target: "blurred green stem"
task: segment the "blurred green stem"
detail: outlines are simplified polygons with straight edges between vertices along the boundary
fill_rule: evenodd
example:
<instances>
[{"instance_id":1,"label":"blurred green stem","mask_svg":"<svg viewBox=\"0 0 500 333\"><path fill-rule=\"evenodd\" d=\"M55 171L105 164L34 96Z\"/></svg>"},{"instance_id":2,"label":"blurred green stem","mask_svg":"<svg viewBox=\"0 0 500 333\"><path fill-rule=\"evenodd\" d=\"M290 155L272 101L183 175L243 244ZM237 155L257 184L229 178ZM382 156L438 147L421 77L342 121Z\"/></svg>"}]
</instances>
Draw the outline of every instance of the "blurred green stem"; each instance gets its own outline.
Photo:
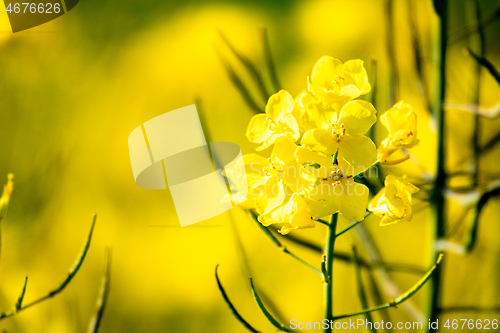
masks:
<instances>
[{"instance_id":1,"label":"blurred green stem","mask_svg":"<svg viewBox=\"0 0 500 333\"><path fill-rule=\"evenodd\" d=\"M434 90L435 94L433 104L433 113L436 124L437 132L437 156L435 185L433 190L431 204L431 243L431 256L430 261L435 262L439 255L438 243L445 235L445 204L444 191L446 183L445 162L445 117L443 103L445 96L445 79L447 38L447 23L448 7L447 0L434 0L434 5L438 18L438 27L435 35L434 48ZM431 321L435 321L438 317L438 313L441 289L442 269L439 265L432 276L428 309L428 315Z\"/></svg>"},{"instance_id":2,"label":"blurred green stem","mask_svg":"<svg viewBox=\"0 0 500 333\"><path fill-rule=\"evenodd\" d=\"M336 237L336 228L337 224L338 214L333 214L329 225L327 229L327 237L325 249L325 253L326 273L329 275L324 277L325 282L325 293L324 297L325 301L325 315L324 319L327 319L329 322L333 320L333 270L334 248ZM331 325L328 325L324 332L328 333L332 331Z\"/></svg>"}]
</instances>

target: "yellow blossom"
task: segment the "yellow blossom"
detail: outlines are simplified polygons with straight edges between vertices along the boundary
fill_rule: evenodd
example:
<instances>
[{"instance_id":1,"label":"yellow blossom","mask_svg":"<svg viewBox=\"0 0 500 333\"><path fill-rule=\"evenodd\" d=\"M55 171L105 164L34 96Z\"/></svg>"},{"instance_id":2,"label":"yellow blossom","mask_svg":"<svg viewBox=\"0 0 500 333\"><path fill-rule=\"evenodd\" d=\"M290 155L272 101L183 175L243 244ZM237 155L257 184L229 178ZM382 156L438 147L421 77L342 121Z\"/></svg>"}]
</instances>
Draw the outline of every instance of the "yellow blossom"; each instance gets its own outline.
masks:
<instances>
[{"instance_id":1,"label":"yellow blossom","mask_svg":"<svg viewBox=\"0 0 500 333\"><path fill-rule=\"evenodd\" d=\"M293 115L294 107L294 99L286 90L282 90L270 97L265 109L265 114L255 115L250 122L247 131L247 137L251 142L261 144L257 149L258 151L265 149L274 143L280 137L285 137L294 143L300 136L298 123Z\"/></svg>"},{"instance_id":2,"label":"yellow blossom","mask_svg":"<svg viewBox=\"0 0 500 333\"><path fill-rule=\"evenodd\" d=\"M378 158L380 162L385 162L388 156L398 149L403 148L412 148L420 142L417 138L417 117L410 105L402 101L397 103L380 117L380 120L383 126L387 129L389 133L388 137L384 140L378 148Z\"/></svg>"},{"instance_id":3,"label":"yellow blossom","mask_svg":"<svg viewBox=\"0 0 500 333\"><path fill-rule=\"evenodd\" d=\"M338 150L338 158L343 160L350 165L369 167L376 160L377 154L376 146L370 138L363 136L371 127L376 121L376 111L372 104L365 101L357 100L346 103L338 113L332 108L324 108L319 104L309 104L309 117L312 117L318 127L305 132L300 144L328 156L335 154Z\"/></svg>"},{"instance_id":4,"label":"yellow blossom","mask_svg":"<svg viewBox=\"0 0 500 333\"><path fill-rule=\"evenodd\" d=\"M305 198L310 208L310 212L313 219L317 219L340 212L345 218L355 221L359 221L363 219L368 201L369 190L365 185L355 182L353 178L353 174L366 170L365 166L355 171L355 167L343 162L333 165L331 157L318 152L314 152L305 147L299 147L296 152L296 159L317 177L317 186L307 193Z\"/></svg>"},{"instance_id":5,"label":"yellow blossom","mask_svg":"<svg viewBox=\"0 0 500 333\"><path fill-rule=\"evenodd\" d=\"M324 56L316 63L308 80L308 90L320 100L330 105L341 104L367 93L371 90L366 71L361 60L350 60L344 63L339 59L327 56Z\"/></svg>"},{"instance_id":6,"label":"yellow blossom","mask_svg":"<svg viewBox=\"0 0 500 333\"><path fill-rule=\"evenodd\" d=\"M412 206L412 195L420 190L417 187L410 183L402 180L392 175L388 175L385 180L385 187L369 202L368 209L381 218L380 225L383 226L396 223L402 221L402 220L411 221L413 215Z\"/></svg>"}]
</instances>

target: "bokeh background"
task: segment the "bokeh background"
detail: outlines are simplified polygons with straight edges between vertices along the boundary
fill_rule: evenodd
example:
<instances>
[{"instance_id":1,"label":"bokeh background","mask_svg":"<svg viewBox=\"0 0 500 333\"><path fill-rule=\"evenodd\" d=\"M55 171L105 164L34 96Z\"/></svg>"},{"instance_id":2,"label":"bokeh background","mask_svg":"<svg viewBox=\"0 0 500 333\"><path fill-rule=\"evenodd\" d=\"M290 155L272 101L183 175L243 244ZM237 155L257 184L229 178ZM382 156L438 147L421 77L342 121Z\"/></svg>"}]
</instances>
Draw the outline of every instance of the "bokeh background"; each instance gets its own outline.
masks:
<instances>
[{"instance_id":1,"label":"bokeh background","mask_svg":"<svg viewBox=\"0 0 500 333\"><path fill-rule=\"evenodd\" d=\"M230 80L221 59L228 61L247 84L252 80L221 38L220 32L266 74L259 29L267 28L271 50L282 87L295 95L306 87L306 78L316 60L325 55L347 59L362 58L371 74L374 70L372 59L376 61L376 105L380 114L388 109L391 60L388 50L386 1L363 0L349 1L81 1L70 13L41 26L12 35L5 14L0 23L0 178L11 172L16 175L15 193L7 219L2 222L2 250L0 268L0 309L7 310L14 304L26 274L30 278L25 300L29 302L58 285L73 262L88 231L93 213L99 214L94 239L82 269L62 294L0 323L5 332L84 332L92 315L105 263L104 246L113 247L111 292L101 332L246 332L224 304L214 279L215 264L220 264L219 275L232 301L248 321L264 332L275 331L260 313L251 296L248 279L251 275L273 310L282 320L317 321L323 317L321 279L275 247L242 210L235 210L202 223L180 229L169 192L146 190L135 186L129 161L127 135L142 122L198 100L202 107L207 131L213 141L234 141L248 154L256 147L245 140L246 127L253 113ZM412 151L414 158L400 166L381 171L408 175L415 178L431 179L435 161L435 130L418 83L411 26L413 19L422 49L421 61L428 76L432 68L432 37L437 23L430 0L394 1L393 41L399 76L399 97L412 104L419 116L418 128L421 145ZM500 295L500 225L498 200L490 200L482 215L477 246L467 257L451 252L445 262L444 305L497 306ZM426 268L429 264L429 210L424 193L416 203L418 211L412 222L381 228L372 216L364 223L374 238L384 260ZM471 41L465 36L467 4L463 1L451 1L447 86L447 103L471 103L476 63L464 50ZM471 143L473 114L450 108L447 126L448 171L468 173L473 147ZM354 269L350 264L335 262L335 314L358 310ZM450 196L449 224L456 227L451 241L460 242L469 212L464 209L471 193ZM479 190L499 177L499 150L497 146L481 155ZM499 20L493 20L485 27L486 57L500 67ZM491 107L499 103L500 87L484 69L481 76L480 106ZM481 119L480 145L484 145L499 133L500 123L494 116ZM322 245L326 227L319 225L314 229L299 231L294 234ZM417 281L418 274L394 273L390 275L403 291ZM499 312L475 313L448 313L441 318L500 318ZM289 248L319 268L320 255L290 243ZM349 254L351 242L359 242L351 231L338 240L338 250ZM492 15L500 9L498 1L480 0L481 15ZM392 322L412 320L402 308L387 310ZM425 288L411 300L418 306L424 305ZM467 176L452 179L451 186L467 186ZM386 135L381 127L376 129L377 144Z\"/></svg>"}]
</instances>

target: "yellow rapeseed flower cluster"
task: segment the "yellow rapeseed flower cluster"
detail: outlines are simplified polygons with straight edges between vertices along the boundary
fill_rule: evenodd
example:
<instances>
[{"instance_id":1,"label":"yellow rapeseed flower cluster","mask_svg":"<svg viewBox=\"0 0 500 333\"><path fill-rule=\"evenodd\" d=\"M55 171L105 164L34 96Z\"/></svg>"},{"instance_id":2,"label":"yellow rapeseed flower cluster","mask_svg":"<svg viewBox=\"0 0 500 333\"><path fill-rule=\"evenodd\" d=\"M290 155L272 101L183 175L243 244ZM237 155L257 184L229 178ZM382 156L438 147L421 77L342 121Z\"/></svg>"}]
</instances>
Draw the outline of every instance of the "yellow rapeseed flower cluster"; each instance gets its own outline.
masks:
<instances>
[{"instance_id":1,"label":"yellow rapeseed flower cluster","mask_svg":"<svg viewBox=\"0 0 500 333\"><path fill-rule=\"evenodd\" d=\"M266 158L256 154L248 154L243 157L246 169L249 192L245 207L256 210L259 215L258 219L265 227L275 223L281 225L280 233L286 234L292 230L315 226L314 220L337 213L352 221L361 221L368 207L369 191L366 186L356 180L354 176L362 173L378 162L383 162L392 153L402 147L408 148L416 145L416 117L409 106L401 101L381 117L382 124L389 130L389 136L378 148L370 138L364 135L377 120L376 111L371 103L356 99L372 90L362 60L350 60L344 63L336 58L325 56L316 63L307 81L307 88L294 99L289 92L282 90L270 97L265 109L265 113L254 116L248 126L247 137L251 142L259 144L258 152L272 146L270 157ZM382 217L382 224L394 223L402 219L411 220L411 194L418 190L411 184L398 182L394 176L385 180L388 186L370 202L370 210Z\"/></svg>"}]
</instances>

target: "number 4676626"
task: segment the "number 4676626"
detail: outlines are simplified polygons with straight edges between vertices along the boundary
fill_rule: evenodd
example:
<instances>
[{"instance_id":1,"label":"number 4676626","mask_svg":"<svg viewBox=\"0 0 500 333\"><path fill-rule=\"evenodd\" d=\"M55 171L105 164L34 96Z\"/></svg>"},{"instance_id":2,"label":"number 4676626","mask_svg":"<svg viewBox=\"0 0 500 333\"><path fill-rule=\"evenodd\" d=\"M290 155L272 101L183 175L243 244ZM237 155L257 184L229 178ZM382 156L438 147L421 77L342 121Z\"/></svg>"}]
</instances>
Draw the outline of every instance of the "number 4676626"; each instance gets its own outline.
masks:
<instances>
[{"instance_id":1,"label":"number 4676626","mask_svg":"<svg viewBox=\"0 0 500 333\"><path fill-rule=\"evenodd\" d=\"M493 329L497 330L499 326L498 319L492 319L494 320L486 319L483 320L479 319L475 320L471 319L454 319L452 320L448 319L444 325L445 328L454 330L458 329L462 330L466 329L475 330L485 329L484 330Z\"/></svg>"},{"instance_id":2,"label":"number 4676626","mask_svg":"<svg viewBox=\"0 0 500 333\"><path fill-rule=\"evenodd\" d=\"M14 12L15 13L45 13L49 14L56 13L61 13L61 6L59 2L54 4L50 3L13 3L15 4L9 3L7 7L6 6L6 11L10 13Z\"/></svg>"}]
</instances>

